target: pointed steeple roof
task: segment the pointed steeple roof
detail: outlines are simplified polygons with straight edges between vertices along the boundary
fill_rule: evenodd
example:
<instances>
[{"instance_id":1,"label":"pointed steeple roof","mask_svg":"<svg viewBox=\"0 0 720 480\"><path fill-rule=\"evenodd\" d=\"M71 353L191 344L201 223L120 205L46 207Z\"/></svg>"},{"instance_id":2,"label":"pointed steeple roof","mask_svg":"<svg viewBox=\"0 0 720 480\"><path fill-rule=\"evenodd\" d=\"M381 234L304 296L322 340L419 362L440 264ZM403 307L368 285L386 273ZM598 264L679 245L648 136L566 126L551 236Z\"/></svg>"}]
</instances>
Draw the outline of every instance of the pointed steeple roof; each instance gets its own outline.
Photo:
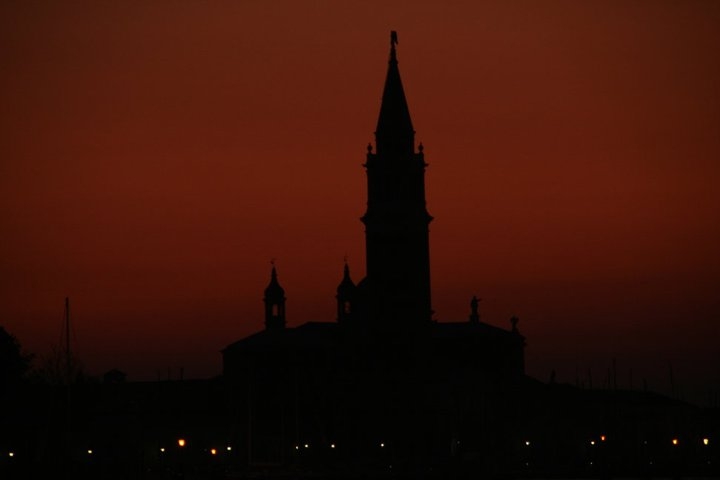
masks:
<instances>
[{"instance_id":1,"label":"pointed steeple roof","mask_svg":"<svg viewBox=\"0 0 720 480\"><path fill-rule=\"evenodd\" d=\"M346 261L344 268L344 274L341 283L338 285L337 290L338 295L345 293L349 293L353 292L356 287L350 276L349 267Z\"/></svg>"},{"instance_id":2,"label":"pointed steeple roof","mask_svg":"<svg viewBox=\"0 0 720 480\"><path fill-rule=\"evenodd\" d=\"M265 290L265 299L283 299L285 294L284 290L280 285L277 279L277 274L275 266L273 265L271 273L271 280L268 286Z\"/></svg>"},{"instance_id":3,"label":"pointed steeple roof","mask_svg":"<svg viewBox=\"0 0 720 480\"><path fill-rule=\"evenodd\" d=\"M397 35L393 30L391 37L390 59L383 94L379 117L375 134L378 154L389 153L393 154L400 153L412 153L414 149L414 131L399 71L396 51Z\"/></svg>"}]
</instances>

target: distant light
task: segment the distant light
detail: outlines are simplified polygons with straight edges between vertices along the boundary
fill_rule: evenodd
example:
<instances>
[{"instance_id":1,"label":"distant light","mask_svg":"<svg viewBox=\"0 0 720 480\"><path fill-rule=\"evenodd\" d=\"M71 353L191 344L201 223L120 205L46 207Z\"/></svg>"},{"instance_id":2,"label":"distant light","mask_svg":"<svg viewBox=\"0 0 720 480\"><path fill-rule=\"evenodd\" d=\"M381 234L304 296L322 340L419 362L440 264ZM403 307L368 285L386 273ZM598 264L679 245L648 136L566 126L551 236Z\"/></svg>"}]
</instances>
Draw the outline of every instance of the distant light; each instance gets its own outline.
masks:
<instances>
[{"instance_id":1,"label":"distant light","mask_svg":"<svg viewBox=\"0 0 720 480\"><path fill-rule=\"evenodd\" d=\"M672 440L672 444L676 446L677 446L679 442L677 438L673 438Z\"/></svg>"},{"instance_id":2,"label":"distant light","mask_svg":"<svg viewBox=\"0 0 720 480\"><path fill-rule=\"evenodd\" d=\"M605 435L601 435L600 438L600 439L602 442L606 441L606 437Z\"/></svg>"},{"instance_id":3,"label":"distant light","mask_svg":"<svg viewBox=\"0 0 720 480\"><path fill-rule=\"evenodd\" d=\"M525 445L528 446L530 446L531 442L529 441L525 441Z\"/></svg>"},{"instance_id":4,"label":"distant light","mask_svg":"<svg viewBox=\"0 0 720 480\"><path fill-rule=\"evenodd\" d=\"M590 443L591 445L595 445L595 441L593 440L591 440Z\"/></svg>"},{"instance_id":5,"label":"distant light","mask_svg":"<svg viewBox=\"0 0 720 480\"><path fill-rule=\"evenodd\" d=\"M186 443L185 439L180 438L179 440L178 438L178 444L180 447L184 447L186 444Z\"/></svg>"},{"instance_id":6,"label":"distant light","mask_svg":"<svg viewBox=\"0 0 720 480\"><path fill-rule=\"evenodd\" d=\"M335 444L331 444L330 447L331 449L335 449Z\"/></svg>"},{"instance_id":7,"label":"distant light","mask_svg":"<svg viewBox=\"0 0 720 480\"><path fill-rule=\"evenodd\" d=\"M12 451L8 453L9 457L14 457L15 453L14 455L14 451L13 453Z\"/></svg>"},{"instance_id":8,"label":"distant light","mask_svg":"<svg viewBox=\"0 0 720 480\"><path fill-rule=\"evenodd\" d=\"M231 446L227 446L227 451L231 451L232 449L232 447Z\"/></svg>"},{"instance_id":9,"label":"distant light","mask_svg":"<svg viewBox=\"0 0 720 480\"><path fill-rule=\"evenodd\" d=\"M210 451L211 455L215 455L217 454L217 450L214 448L213 447Z\"/></svg>"},{"instance_id":10,"label":"distant light","mask_svg":"<svg viewBox=\"0 0 720 480\"><path fill-rule=\"evenodd\" d=\"M705 446L709 445L709 439L704 437L702 441Z\"/></svg>"},{"instance_id":11,"label":"distant light","mask_svg":"<svg viewBox=\"0 0 720 480\"><path fill-rule=\"evenodd\" d=\"M304 444L304 448L307 448L305 449L309 448L309 444Z\"/></svg>"},{"instance_id":12,"label":"distant light","mask_svg":"<svg viewBox=\"0 0 720 480\"><path fill-rule=\"evenodd\" d=\"M161 447L160 450L161 453L164 453L165 452L165 448L163 447Z\"/></svg>"},{"instance_id":13,"label":"distant light","mask_svg":"<svg viewBox=\"0 0 720 480\"><path fill-rule=\"evenodd\" d=\"M92 455L93 451L90 449L88 449L87 452L89 455Z\"/></svg>"},{"instance_id":14,"label":"distant light","mask_svg":"<svg viewBox=\"0 0 720 480\"><path fill-rule=\"evenodd\" d=\"M296 450L299 450L299 446L297 444L295 447Z\"/></svg>"},{"instance_id":15,"label":"distant light","mask_svg":"<svg viewBox=\"0 0 720 480\"><path fill-rule=\"evenodd\" d=\"M384 443L380 443L380 447L383 448L385 447L385 444Z\"/></svg>"}]
</instances>

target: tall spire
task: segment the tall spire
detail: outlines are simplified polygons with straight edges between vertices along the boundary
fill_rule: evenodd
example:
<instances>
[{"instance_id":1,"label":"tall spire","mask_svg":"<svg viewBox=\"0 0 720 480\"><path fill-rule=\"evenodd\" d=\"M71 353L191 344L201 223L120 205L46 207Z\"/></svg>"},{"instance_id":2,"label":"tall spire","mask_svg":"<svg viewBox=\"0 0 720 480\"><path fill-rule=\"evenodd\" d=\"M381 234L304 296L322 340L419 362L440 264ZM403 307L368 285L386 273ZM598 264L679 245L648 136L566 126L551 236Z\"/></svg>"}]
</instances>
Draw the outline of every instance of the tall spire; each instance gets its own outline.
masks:
<instances>
[{"instance_id":1,"label":"tall spire","mask_svg":"<svg viewBox=\"0 0 720 480\"><path fill-rule=\"evenodd\" d=\"M390 56L377 126L375 133L377 150L378 154L389 153L393 154L414 153L414 131L399 71L396 51L397 37L396 31L391 31Z\"/></svg>"},{"instance_id":2,"label":"tall spire","mask_svg":"<svg viewBox=\"0 0 720 480\"><path fill-rule=\"evenodd\" d=\"M399 72L396 51L397 33L391 32L390 57L375 137L377 148L374 153L369 146L364 166L367 172L368 190L367 210L361 220L365 224L366 244L366 278L358 284L356 312L377 326L397 331L406 331L420 325L429 324L432 315L430 297L429 239L428 225L432 218L427 212L425 198L424 175L426 165L422 148L415 152L413 127Z\"/></svg>"}]
</instances>

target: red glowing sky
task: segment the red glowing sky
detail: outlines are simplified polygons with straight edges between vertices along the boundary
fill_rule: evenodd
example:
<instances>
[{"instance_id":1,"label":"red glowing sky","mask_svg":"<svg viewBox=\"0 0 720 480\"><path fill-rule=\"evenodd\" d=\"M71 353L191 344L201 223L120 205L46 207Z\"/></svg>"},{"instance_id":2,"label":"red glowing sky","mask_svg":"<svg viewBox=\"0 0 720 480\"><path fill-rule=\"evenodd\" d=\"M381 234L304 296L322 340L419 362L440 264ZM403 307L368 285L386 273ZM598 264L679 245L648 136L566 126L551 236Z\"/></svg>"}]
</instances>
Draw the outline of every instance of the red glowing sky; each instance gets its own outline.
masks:
<instances>
[{"instance_id":1,"label":"red glowing sky","mask_svg":"<svg viewBox=\"0 0 720 480\"><path fill-rule=\"evenodd\" d=\"M433 304L438 321L465 320L471 295L479 295L484 321L507 328L510 315L520 316L520 329L528 337L527 371L544 380L555 367L559 380L573 382L592 368L596 386L615 357L622 386L648 378L651 388L666 392L668 364L687 391L720 387L720 254L720 6L717 2L493 1L274 2L5 2L0 8L0 155L0 322L29 350L42 355L61 339L64 296L71 297L76 351L92 375L117 366L134 379L154 379L159 371L182 366L187 376L206 377L219 373L221 348L262 327L262 292L269 278L269 259L274 258L288 298L288 324L334 320L334 293L346 254L356 281L364 274L364 154L377 120L391 29L398 30L400 67L417 135L426 148L428 209L436 220L430 225Z\"/></svg>"}]
</instances>

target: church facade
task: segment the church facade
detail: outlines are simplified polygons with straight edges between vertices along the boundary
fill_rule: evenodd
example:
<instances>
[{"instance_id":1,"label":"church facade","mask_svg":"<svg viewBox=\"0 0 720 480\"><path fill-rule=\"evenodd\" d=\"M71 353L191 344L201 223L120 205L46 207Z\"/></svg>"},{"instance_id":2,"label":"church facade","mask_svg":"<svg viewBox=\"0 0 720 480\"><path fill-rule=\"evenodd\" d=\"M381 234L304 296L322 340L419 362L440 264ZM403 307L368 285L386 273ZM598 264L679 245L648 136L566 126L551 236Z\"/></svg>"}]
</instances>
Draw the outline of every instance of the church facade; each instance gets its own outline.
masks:
<instances>
[{"instance_id":1,"label":"church facade","mask_svg":"<svg viewBox=\"0 0 720 480\"><path fill-rule=\"evenodd\" d=\"M223 375L231 393L228 402L237 425L232 429L243 434L236 441L245 443L248 464L285 464L302 459L385 465L408 463L442 462L463 449L491 456L505 450L501 436L509 434L515 396L524 381L524 338L517 329L517 319L511 319L512 330L504 330L480 321L476 298L471 300L468 320L454 323L432 321L430 274L429 225L432 219L426 208L424 176L426 165L422 144L416 146L413 126L399 71L395 35L391 35L389 62L375 135L375 145L368 145L365 164L368 186L367 210L362 218L366 240L366 277L355 284L346 263L336 297L338 318L333 322L311 322L289 329L285 317L285 294L274 267L265 294L265 329L227 346L223 351Z\"/></svg>"}]
</instances>

